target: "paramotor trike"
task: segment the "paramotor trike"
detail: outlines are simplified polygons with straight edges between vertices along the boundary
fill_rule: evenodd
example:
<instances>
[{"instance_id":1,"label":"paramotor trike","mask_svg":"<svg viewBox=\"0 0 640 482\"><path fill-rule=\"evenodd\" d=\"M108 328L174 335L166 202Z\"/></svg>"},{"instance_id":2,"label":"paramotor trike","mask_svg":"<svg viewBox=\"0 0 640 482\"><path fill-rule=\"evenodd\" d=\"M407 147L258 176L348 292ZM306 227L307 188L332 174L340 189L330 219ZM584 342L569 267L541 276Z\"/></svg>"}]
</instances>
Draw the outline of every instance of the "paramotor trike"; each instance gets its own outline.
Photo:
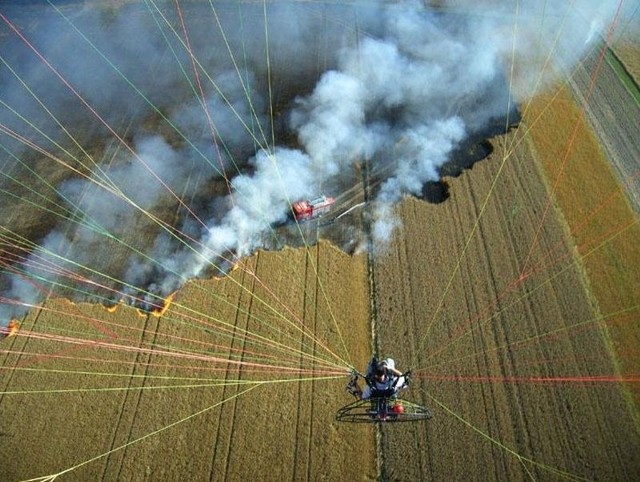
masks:
<instances>
[{"instance_id":1,"label":"paramotor trike","mask_svg":"<svg viewBox=\"0 0 640 482\"><path fill-rule=\"evenodd\" d=\"M336 415L336 420L340 422L363 423L401 422L427 420L433 416L428 408L400 398L395 395L397 390L393 389L386 392L373 392L371 397L367 399L360 399L339 409ZM357 384L358 373L354 371L346 390L354 394L358 399L361 394L360 390L354 391ZM402 379L407 380L411 372L407 372L402 375ZM373 385L369 377L363 377L369 386Z\"/></svg>"},{"instance_id":2,"label":"paramotor trike","mask_svg":"<svg viewBox=\"0 0 640 482\"><path fill-rule=\"evenodd\" d=\"M402 422L422 420L426 420L432 417L431 411L427 408L405 400L396 398L378 397L373 397L367 400L359 400L343 407L336 413L336 420L342 422L362 423L397 422Z\"/></svg>"}]
</instances>

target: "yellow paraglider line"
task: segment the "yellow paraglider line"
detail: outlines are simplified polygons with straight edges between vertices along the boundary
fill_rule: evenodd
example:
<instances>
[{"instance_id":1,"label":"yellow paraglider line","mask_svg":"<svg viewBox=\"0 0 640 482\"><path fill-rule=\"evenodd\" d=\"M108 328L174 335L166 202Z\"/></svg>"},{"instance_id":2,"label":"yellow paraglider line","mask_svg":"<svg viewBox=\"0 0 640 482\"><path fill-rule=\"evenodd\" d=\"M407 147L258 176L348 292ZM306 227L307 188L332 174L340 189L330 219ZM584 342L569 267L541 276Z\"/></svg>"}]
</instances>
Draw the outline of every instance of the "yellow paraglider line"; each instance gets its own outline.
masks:
<instances>
[{"instance_id":1,"label":"yellow paraglider line","mask_svg":"<svg viewBox=\"0 0 640 482\"><path fill-rule=\"evenodd\" d=\"M448 414L475 432L488 441L514 457L522 464L527 474L532 475L526 464L533 466L560 477L577 481L588 481L589 479L574 474L537 461L524 456L506 445L479 428L464 418L435 397L421 389L426 396Z\"/></svg>"},{"instance_id":2,"label":"yellow paraglider line","mask_svg":"<svg viewBox=\"0 0 640 482\"><path fill-rule=\"evenodd\" d=\"M163 432L180 424L197 417L205 413L247 393L261 385L261 383L257 383L242 391L201 410L152 432L128 442L113 449L91 458L57 473L25 480L25 482L32 482L50 480L54 480L58 477L109 455L123 449Z\"/></svg>"},{"instance_id":3,"label":"yellow paraglider line","mask_svg":"<svg viewBox=\"0 0 640 482\"><path fill-rule=\"evenodd\" d=\"M444 301L452 286L455 277L459 271L463 260L474 236L479 226L484 213L492 196L498 181L508 159L507 155L504 155L501 163L492 181L489 191L485 197L475 221L473 227L468 235L464 246L449 277L442 294L439 299L437 306L427 326L418 346L420 351L424 351L429 334L443 306ZM517 23L519 12L519 0L517 0L515 18L512 39L511 66L509 82L509 91L510 93L513 80L513 65L515 62L515 50L517 31ZM510 99L509 101L508 110L510 106Z\"/></svg>"},{"instance_id":4,"label":"yellow paraglider line","mask_svg":"<svg viewBox=\"0 0 640 482\"><path fill-rule=\"evenodd\" d=\"M81 388L59 389L25 390L11 390L2 392L1 395L34 395L57 394L80 393L115 392L128 392L183 389L194 389L250 385L253 387L260 385L288 383L293 383L312 382L324 380L344 379L344 375L339 375L290 378L267 380L230 380L210 381L206 383L190 384L182 384L155 386L123 387L98 387L94 388L86 387ZM157 377L140 375L139 378L149 379L150 378L167 378L171 379L171 377ZM106 376L111 374L92 374L90 375L104 375ZM78 374L75 372L67 372L65 373ZM36 370L39 371L53 371L51 370ZM136 376L129 375L132 379Z\"/></svg>"}]
</instances>

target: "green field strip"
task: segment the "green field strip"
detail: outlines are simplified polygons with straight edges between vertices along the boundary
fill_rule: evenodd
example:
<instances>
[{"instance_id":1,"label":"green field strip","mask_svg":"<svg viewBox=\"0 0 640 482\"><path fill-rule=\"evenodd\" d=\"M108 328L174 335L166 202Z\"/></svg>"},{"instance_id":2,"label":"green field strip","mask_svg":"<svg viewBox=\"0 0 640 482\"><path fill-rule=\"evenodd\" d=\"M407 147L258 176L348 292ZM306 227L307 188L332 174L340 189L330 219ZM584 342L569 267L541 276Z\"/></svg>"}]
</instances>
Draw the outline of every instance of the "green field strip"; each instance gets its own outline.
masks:
<instances>
[{"instance_id":1,"label":"green field strip","mask_svg":"<svg viewBox=\"0 0 640 482\"><path fill-rule=\"evenodd\" d=\"M607 47L605 58L607 62L612 68L621 82L632 97L637 105L640 105L640 88L625 66L611 49Z\"/></svg>"}]
</instances>

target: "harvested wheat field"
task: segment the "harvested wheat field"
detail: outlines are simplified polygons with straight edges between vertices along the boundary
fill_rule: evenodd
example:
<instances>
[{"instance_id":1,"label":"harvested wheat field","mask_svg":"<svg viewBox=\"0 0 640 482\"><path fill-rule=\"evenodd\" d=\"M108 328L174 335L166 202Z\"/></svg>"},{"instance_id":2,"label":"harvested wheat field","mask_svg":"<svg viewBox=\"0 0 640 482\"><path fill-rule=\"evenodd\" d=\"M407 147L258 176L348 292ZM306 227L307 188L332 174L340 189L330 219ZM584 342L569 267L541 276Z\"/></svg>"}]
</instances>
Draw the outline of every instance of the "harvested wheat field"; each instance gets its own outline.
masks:
<instances>
[{"instance_id":1,"label":"harvested wheat field","mask_svg":"<svg viewBox=\"0 0 640 482\"><path fill-rule=\"evenodd\" d=\"M305 479L325 479L442 480L566 480L633 480L639 466L640 442L631 404L617 380L616 358L607 338L607 327L624 323L627 313L600 314L562 215L553 206L541 223L549 193L530 150L522 142L503 164L503 155L519 138L516 131L493 139L494 154L459 177L447 179L450 198L438 205L408 198L397 207L403 222L389 250L373 256L375 324L380 353L394 356L399 366L413 369L414 382L404 396L430 407L435 415L430 421L382 427L378 453L374 426L339 424L333 421L335 410L349 401L340 372L349 364L363 368L370 354L370 298L365 255L349 256L324 241L311 248L259 253L240 262L227 278L191 282L176 293L164 314L145 314L124 305L113 309L52 299L28 315L21 327L24 331L81 335L86 343L62 348L59 342L14 336L3 340L3 367L13 367L3 378L2 419L3 478L12 481L61 472L61 480L179 480L187 474L190 480ZM115 372L121 376L83 378L82 373ZM490 188L502 164L503 169L492 192ZM82 387L88 391L64 393Z\"/></svg>"},{"instance_id":2,"label":"harvested wheat field","mask_svg":"<svg viewBox=\"0 0 640 482\"><path fill-rule=\"evenodd\" d=\"M475 481L639 480L640 476L640 278L638 160L637 41L627 38L639 10L631 4L595 7L581 1L539 5L493 1L386 2L226 1L70 1L17 3L0 7L0 397L0 481L280 481L284 480ZM355 399L345 389L354 370L363 373L372 356L392 357L400 370L411 370L411 382L399 397L430 409L431 419L401 423L338 422L335 413Z\"/></svg>"},{"instance_id":3,"label":"harvested wheat field","mask_svg":"<svg viewBox=\"0 0 640 482\"><path fill-rule=\"evenodd\" d=\"M165 313L142 316L137 310L122 305L111 312L98 305L73 305L63 300L50 300L29 315L20 329L85 339L84 343L61 348L60 340L14 337L3 340L3 366L13 368L2 377L2 480L19 480L63 472L61 480L188 480L309 479L322 472L329 479L376 477L373 427L336 426L333 422L334 410L344 402L345 394L336 378L346 364L364 365L370 352L369 306L364 257L350 257L324 242L306 251L261 252L241 262L228 278L191 282L177 293Z\"/></svg>"},{"instance_id":4,"label":"harvested wheat field","mask_svg":"<svg viewBox=\"0 0 640 482\"><path fill-rule=\"evenodd\" d=\"M412 394L435 411L434 419L424 425L383 429L382 450L385 476L392 480L415 480L421 478L440 480L453 473L453 480L583 480L633 480L640 469L639 439L633 401L627 397L625 387L618 382L616 356L633 356L630 352L612 353L608 329L634 333L638 306L604 313L599 312L563 218L553 205L542 223L549 192L536 171L534 158L528 148L519 147L507 160L492 193L491 186L502 163L501 153L508 151L517 137L511 135L494 139L494 159L482 163L459 178L450 180L450 199L436 207L411 198L399 206L404 223L390 255L376 260L375 271L379 338L382 352L395 354L402 365L418 368Z\"/></svg>"}]
</instances>

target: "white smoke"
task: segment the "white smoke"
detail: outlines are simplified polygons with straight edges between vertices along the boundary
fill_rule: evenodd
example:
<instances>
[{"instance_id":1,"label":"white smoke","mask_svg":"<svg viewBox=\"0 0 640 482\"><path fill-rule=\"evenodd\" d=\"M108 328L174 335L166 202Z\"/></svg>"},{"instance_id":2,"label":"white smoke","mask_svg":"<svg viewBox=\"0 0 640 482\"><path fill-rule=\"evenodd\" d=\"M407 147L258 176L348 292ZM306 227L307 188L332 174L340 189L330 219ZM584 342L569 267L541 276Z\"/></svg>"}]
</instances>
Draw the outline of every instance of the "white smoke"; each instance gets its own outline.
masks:
<instances>
[{"instance_id":1,"label":"white smoke","mask_svg":"<svg viewBox=\"0 0 640 482\"><path fill-rule=\"evenodd\" d=\"M132 296L166 295L186 281L255 251L273 234L273 226L288 219L291 201L311 197L356 182L355 167L366 161L381 182L375 194L372 234L376 246L384 246L399 226L393 206L405 194L420 196L425 182L439 180L441 168L465 139L478 134L553 80L552 72L568 71L603 36L616 17L618 2L567 0L550 4L498 2L477 6L457 1L431 12L421 1L355 3L348 5L309 5L285 1L268 3L266 16L262 5L247 3L220 5L215 13L224 30L215 30L210 4L184 6L192 51L188 53L181 30L172 31L176 13L171 6L156 7L154 2L127 5L106 15L90 7L71 14L49 7L2 7L7 22L0 23L0 100L12 109L0 109L0 123L78 166L85 178L68 173L51 179L56 191L49 192L74 215L58 222L39 214L50 228L31 257L42 257ZM3 297L32 304L44 294L34 288L33 279L50 288L60 279L26 264L22 276L6 272L2 280ZM26 173L24 161L39 169L38 157L11 135L1 134L6 157L2 173ZM10 28L16 25L77 92L73 94ZM80 143L95 156L69 160L64 147ZM0 318L5 320L19 312L7 305ZM128 150L110 131L114 128L133 150ZM76 98L78 94L89 104L100 119ZM76 288L62 279L63 293ZM10 181L2 181L2 189L12 190ZM140 240L154 238L151 247ZM35 17L40 28L30 29ZM74 142L61 132L71 132ZM196 58L198 75L192 70Z\"/></svg>"}]
</instances>

